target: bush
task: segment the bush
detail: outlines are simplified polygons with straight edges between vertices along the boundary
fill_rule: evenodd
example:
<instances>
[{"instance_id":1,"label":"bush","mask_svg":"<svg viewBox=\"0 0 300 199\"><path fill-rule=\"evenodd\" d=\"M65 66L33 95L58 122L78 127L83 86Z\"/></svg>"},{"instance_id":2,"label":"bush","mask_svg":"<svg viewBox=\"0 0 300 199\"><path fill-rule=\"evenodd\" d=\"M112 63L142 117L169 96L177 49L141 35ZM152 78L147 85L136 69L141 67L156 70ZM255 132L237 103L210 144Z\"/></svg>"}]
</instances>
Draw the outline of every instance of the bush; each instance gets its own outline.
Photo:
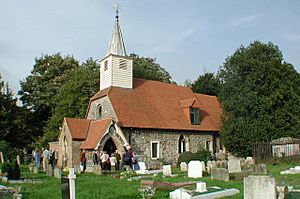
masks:
<instances>
[{"instance_id":1,"label":"bush","mask_svg":"<svg viewBox=\"0 0 300 199\"><path fill-rule=\"evenodd\" d=\"M211 153L207 150L201 147L196 153L193 153L189 151L186 151L180 154L177 161L177 167L179 167L181 162L186 162L187 164L192 160L196 160L203 161L207 162L207 161L211 160Z\"/></svg>"},{"instance_id":2,"label":"bush","mask_svg":"<svg viewBox=\"0 0 300 199\"><path fill-rule=\"evenodd\" d=\"M9 179L20 179L21 174L19 166L16 161L11 162L13 163L4 163L2 166L2 173L7 173L8 180Z\"/></svg>"},{"instance_id":3,"label":"bush","mask_svg":"<svg viewBox=\"0 0 300 199\"><path fill-rule=\"evenodd\" d=\"M186 152L180 153L180 154L177 161L177 167L179 167L181 162L186 162L188 165L189 161L191 161L193 158L193 153L188 151L184 151Z\"/></svg>"}]
</instances>

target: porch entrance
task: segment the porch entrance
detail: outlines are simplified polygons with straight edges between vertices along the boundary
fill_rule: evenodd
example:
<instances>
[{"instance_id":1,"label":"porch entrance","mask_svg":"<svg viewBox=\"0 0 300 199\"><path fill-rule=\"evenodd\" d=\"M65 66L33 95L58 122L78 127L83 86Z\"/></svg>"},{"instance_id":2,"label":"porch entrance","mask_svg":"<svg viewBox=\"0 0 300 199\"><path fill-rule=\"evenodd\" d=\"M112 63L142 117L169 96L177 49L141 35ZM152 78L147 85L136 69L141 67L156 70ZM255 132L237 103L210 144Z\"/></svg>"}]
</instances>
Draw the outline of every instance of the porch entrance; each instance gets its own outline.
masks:
<instances>
[{"instance_id":1,"label":"porch entrance","mask_svg":"<svg viewBox=\"0 0 300 199\"><path fill-rule=\"evenodd\" d=\"M106 142L103 148L103 150L104 152L105 150L110 157L112 153L116 151L117 148L114 142L110 137Z\"/></svg>"}]
</instances>

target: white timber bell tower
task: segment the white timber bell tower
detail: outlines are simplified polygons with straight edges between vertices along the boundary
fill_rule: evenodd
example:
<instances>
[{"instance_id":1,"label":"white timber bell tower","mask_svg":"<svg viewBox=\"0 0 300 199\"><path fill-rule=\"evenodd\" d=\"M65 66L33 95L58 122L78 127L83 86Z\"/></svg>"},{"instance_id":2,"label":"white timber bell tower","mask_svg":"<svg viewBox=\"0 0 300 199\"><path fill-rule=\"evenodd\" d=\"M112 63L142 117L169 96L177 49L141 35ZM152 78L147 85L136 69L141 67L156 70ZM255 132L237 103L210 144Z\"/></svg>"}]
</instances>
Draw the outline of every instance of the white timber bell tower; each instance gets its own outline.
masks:
<instances>
[{"instance_id":1,"label":"white timber bell tower","mask_svg":"<svg viewBox=\"0 0 300 199\"><path fill-rule=\"evenodd\" d=\"M100 62L100 91L111 86L116 87L127 88L132 89L132 82L133 78L132 69L132 61L126 54L125 47L123 39L119 22L119 18L118 13L119 5L116 5L116 11L115 22L112 34L109 42L108 49L106 55Z\"/></svg>"}]
</instances>

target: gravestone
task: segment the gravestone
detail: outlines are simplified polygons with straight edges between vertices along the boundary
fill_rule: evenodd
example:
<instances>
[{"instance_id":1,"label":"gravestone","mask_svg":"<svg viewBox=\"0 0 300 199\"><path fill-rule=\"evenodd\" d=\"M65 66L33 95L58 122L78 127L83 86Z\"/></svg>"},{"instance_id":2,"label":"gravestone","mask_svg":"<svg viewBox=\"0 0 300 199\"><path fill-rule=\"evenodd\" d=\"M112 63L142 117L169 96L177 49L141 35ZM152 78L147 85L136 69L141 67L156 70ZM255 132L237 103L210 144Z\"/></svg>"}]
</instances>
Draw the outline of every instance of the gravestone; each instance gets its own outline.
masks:
<instances>
[{"instance_id":1,"label":"gravestone","mask_svg":"<svg viewBox=\"0 0 300 199\"><path fill-rule=\"evenodd\" d=\"M94 174L98 175L102 175L102 170L101 165L96 165L98 164L94 165Z\"/></svg>"},{"instance_id":2,"label":"gravestone","mask_svg":"<svg viewBox=\"0 0 300 199\"><path fill-rule=\"evenodd\" d=\"M4 164L5 161L4 160L3 152L0 152L1 163Z\"/></svg>"},{"instance_id":3,"label":"gravestone","mask_svg":"<svg viewBox=\"0 0 300 199\"><path fill-rule=\"evenodd\" d=\"M210 174L211 173L212 163L211 161L207 161L207 172Z\"/></svg>"},{"instance_id":4,"label":"gravestone","mask_svg":"<svg viewBox=\"0 0 300 199\"><path fill-rule=\"evenodd\" d=\"M163 175L166 176L172 176L171 167L171 165L163 165Z\"/></svg>"},{"instance_id":5,"label":"gravestone","mask_svg":"<svg viewBox=\"0 0 300 199\"><path fill-rule=\"evenodd\" d=\"M146 167L145 162L138 162L139 168L141 170L147 170Z\"/></svg>"},{"instance_id":6,"label":"gravestone","mask_svg":"<svg viewBox=\"0 0 300 199\"><path fill-rule=\"evenodd\" d=\"M70 199L74 199L76 198L75 195L75 182L76 176L74 172L74 168L69 168L69 172L68 177L69 181L69 185Z\"/></svg>"},{"instance_id":7,"label":"gravestone","mask_svg":"<svg viewBox=\"0 0 300 199\"><path fill-rule=\"evenodd\" d=\"M276 187L275 178L268 176L249 176L244 178L244 199L276 199Z\"/></svg>"},{"instance_id":8,"label":"gravestone","mask_svg":"<svg viewBox=\"0 0 300 199\"><path fill-rule=\"evenodd\" d=\"M52 177L53 175L53 168L49 165L46 171L48 176Z\"/></svg>"},{"instance_id":9,"label":"gravestone","mask_svg":"<svg viewBox=\"0 0 300 199\"><path fill-rule=\"evenodd\" d=\"M197 182L196 185L196 190L194 191L198 192L202 192L200 193L205 192L207 191L206 187L206 183L204 182Z\"/></svg>"},{"instance_id":10,"label":"gravestone","mask_svg":"<svg viewBox=\"0 0 300 199\"><path fill-rule=\"evenodd\" d=\"M187 163L185 162L181 162L180 165L180 169L182 172L186 172L188 170L187 165Z\"/></svg>"},{"instance_id":11,"label":"gravestone","mask_svg":"<svg viewBox=\"0 0 300 199\"><path fill-rule=\"evenodd\" d=\"M74 170L76 174L81 174L81 172L80 165L76 164L74 166Z\"/></svg>"},{"instance_id":12,"label":"gravestone","mask_svg":"<svg viewBox=\"0 0 300 199\"><path fill-rule=\"evenodd\" d=\"M229 173L228 169L222 168L214 168L213 170L212 168L211 175L211 179L214 180L218 180L229 181Z\"/></svg>"},{"instance_id":13,"label":"gravestone","mask_svg":"<svg viewBox=\"0 0 300 199\"><path fill-rule=\"evenodd\" d=\"M241 172L241 166L240 159L232 155L229 155L228 158L228 167L229 173Z\"/></svg>"},{"instance_id":14,"label":"gravestone","mask_svg":"<svg viewBox=\"0 0 300 199\"><path fill-rule=\"evenodd\" d=\"M258 165L254 165L251 169L251 174L267 174L267 168L265 164L256 164Z\"/></svg>"},{"instance_id":15,"label":"gravestone","mask_svg":"<svg viewBox=\"0 0 300 199\"><path fill-rule=\"evenodd\" d=\"M217 160L224 160L225 159L225 155L222 150L218 150L220 151L217 153Z\"/></svg>"},{"instance_id":16,"label":"gravestone","mask_svg":"<svg viewBox=\"0 0 300 199\"><path fill-rule=\"evenodd\" d=\"M202 167L202 172L205 172L206 170L205 162L203 161L201 161Z\"/></svg>"},{"instance_id":17,"label":"gravestone","mask_svg":"<svg viewBox=\"0 0 300 199\"><path fill-rule=\"evenodd\" d=\"M172 199L190 199L192 198L192 194L187 191L188 190L182 189L177 189L169 193L169 198Z\"/></svg>"},{"instance_id":18,"label":"gravestone","mask_svg":"<svg viewBox=\"0 0 300 199\"><path fill-rule=\"evenodd\" d=\"M57 167L55 167L54 170L54 177L59 178L60 179L62 175L62 171L61 168Z\"/></svg>"},{"instance_id":19,"label":"gravestone","mask_svg":"<svg viewBox=\"0 0 300 199\"><path fill-rule=\"evenodd\" d=\"M251 157L247 157L245 161L247 165L254 165L255 164L255 160Z\"/></svg>"},{"instance_id":20,"label":"gravestone","mask_svg":"<svg viewBox=\"0 0 300 199\"><path fill-rule=\"evenodd\" d=\"M35 174L39 173L39 168L36 166L34 166L33 171Z\"/></svg>"},{"instance_id":21,"label":"gravestone","mask_svg":"<svg viewBox=\"0 0 300 199\"><path fill-rule=\"evenodd\" d=\"M191 178L201 178L202 176L202 165L200 161L190 161L188 165L188 177Z\"/></svg>"}]
</instances>

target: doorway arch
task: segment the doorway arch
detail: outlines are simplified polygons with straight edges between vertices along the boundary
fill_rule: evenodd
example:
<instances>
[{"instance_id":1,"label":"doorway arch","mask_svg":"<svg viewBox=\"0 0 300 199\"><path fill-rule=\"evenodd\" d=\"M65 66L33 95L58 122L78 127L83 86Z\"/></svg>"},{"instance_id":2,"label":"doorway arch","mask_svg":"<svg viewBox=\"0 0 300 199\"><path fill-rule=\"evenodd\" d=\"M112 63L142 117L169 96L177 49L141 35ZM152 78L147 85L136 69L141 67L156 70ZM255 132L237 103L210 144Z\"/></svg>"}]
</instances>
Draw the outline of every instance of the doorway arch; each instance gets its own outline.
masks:
<instances>
[{"instance_id":1,"label":"doorway arch","mask_svg":"<svg viewBox=\"0 0 300 199\"><path fill-rule=\"evenodd\" d=\"M113 138L109 138L105 143L103 147L103 151L106 151L109 156L111 156L112 153L116 151L117 147L113 140L111 139Z\"/></svg>"}]
</instances>

